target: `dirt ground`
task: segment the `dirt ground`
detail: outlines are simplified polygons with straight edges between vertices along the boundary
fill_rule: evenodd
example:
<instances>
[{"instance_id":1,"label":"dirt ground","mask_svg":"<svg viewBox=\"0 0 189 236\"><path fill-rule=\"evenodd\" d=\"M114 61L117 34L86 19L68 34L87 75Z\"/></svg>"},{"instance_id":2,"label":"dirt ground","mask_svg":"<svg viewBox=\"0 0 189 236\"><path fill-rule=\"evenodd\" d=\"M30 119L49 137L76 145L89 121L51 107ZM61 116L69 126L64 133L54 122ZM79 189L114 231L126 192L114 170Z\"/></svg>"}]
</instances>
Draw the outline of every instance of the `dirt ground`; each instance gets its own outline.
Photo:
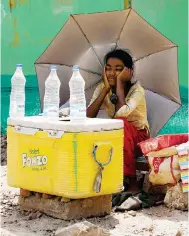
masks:
<instances>
[{"instance_id":1,"label":"dirt ground","mask_svg":"<svg viewBox=\"0 0 189 236\"><path fill-rule=\"evenodd\" d=\"M86 219L90 222L110 231L113 236L130 236L135 235L144 236L159 236L163 235L178 236L188 236L188 212L184 212L176 210L171 210L163 206L159 206L155 207L138 211L135 216L130 215L128 212L124 213L113 213L109 216L101 218L96 218ZM31 236L35 235L40 236L50 236L54 235L57 229L68 226L80 221L77 220L67 221L56 219L43 215L36 219L30 220L27 214L20 211L17 203L19 190L8 186L6 176L7 170L7 166L1 166L1 204L0 208L1 214L1 235L4 236Z\"/></svg>"}]
</instances>

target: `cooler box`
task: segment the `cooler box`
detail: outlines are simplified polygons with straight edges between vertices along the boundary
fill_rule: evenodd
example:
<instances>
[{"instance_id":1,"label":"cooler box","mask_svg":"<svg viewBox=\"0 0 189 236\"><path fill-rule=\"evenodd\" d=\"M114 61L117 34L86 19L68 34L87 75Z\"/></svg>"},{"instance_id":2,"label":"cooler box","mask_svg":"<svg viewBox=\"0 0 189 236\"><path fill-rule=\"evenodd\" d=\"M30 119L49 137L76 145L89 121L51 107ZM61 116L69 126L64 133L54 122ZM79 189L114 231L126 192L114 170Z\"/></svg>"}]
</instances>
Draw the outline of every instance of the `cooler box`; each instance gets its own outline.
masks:
<instances>
[{"instance_id":1,"label":"cooler box","mask_svg":"<svg viewBox=\"0 0 189 236\"><path fill-rule=\"evenodd\" d=\"M123 188L123 123L121 120L99 119L87 119L84 124L75 124L69 121L51 121L46 118L38 116L38 117L8 118L8 127L7 134L8 142L7 146L8 170L8 184L13 187L23 188L28 190L76 199L115 193L120 192ZM94 190L94 183L101 181L101 187L99 191ZM102 173L102 180L98 177Z\"/></svg>"}]
</instances>

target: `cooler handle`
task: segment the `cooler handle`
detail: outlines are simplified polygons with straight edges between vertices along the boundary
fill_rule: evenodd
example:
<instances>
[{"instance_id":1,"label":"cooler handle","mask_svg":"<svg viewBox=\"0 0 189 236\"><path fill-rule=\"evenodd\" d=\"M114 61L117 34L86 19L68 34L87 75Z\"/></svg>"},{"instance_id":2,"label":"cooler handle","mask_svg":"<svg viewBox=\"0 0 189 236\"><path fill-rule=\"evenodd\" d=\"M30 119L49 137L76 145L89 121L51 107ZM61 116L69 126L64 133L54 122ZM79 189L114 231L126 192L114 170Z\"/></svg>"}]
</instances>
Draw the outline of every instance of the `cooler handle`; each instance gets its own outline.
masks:
<instances>
[{"instance_id":1,"label":"cooler handle","mask_svg":"<svg viewBox=\"0 0 189 236\"><path fill-rule=\"evenodd\" d=\"M98 142L100 143L95 143L93 146L93 148L92 155L95 161L100 167L104 167L106 166L111 162L112 158L113 151L113 147L110 148L109 153L109 159L106 163L102 163L97 160L96 156L96 152L99 146L111 144L108 142L109 143L105 142Z\"/></svg>"},{"instance_id":2,"label":"cooler handle","mask_svg":"<svg viewBox=\"0 0 189 236\"><path fill-rule=\"evenodd\" d=\"M103 171L105 166L106 166L111 162L112 158L113 151L113 147L110 148L109 153L109 159L106 163L102 163L97 160L96 156L96 152L99 146L104 145L111 144L106 142L107 143L98 143L94 144L93 148L92 155L95 161L99 167L98 171L95 178L93 186L93 190L97 193L99 193L101 191L102 175L102 171Z\"/></svg>"},{"instance_id":3,"label":"cooler handle","mask_svg":"<svg viewBox=\"0 0 189 236\"><path fill-rule=\"evenodd\" d=\"M40 129L27 127L15 126L14 129L15 134L16 133L28 135L35 135L39 130Z\"/></svg>"}]
</instances>

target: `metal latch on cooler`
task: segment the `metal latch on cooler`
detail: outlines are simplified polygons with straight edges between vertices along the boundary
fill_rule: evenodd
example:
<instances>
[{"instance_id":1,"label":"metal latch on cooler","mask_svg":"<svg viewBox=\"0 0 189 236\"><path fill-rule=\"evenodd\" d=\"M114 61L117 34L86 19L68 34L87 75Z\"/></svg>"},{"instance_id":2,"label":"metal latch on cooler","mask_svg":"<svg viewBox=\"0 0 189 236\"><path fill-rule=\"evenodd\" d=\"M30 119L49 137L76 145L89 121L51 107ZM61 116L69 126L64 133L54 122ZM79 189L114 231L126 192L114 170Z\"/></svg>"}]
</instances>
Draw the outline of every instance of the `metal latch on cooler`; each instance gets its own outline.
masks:
<instances>
[{"instance_id":1,"label":"metal latch on cooler","mask_svg":"<svg viewBox=\"0 0 189 236\"><path fill-rule=\"evenodd\" d=\"M64 135L64 131L52 130L43 130L47 132L48 132L48 137L53 138L60 138Z\"/></svg>"},{"instance_id":2,"label":"metal latch on cooler","mask_svg":"<svg viewBox=\"0 0 189 236\"><path fill-rule=\"evenodd\" d=\"M34 135L40 130L37 128L23 127L21 126L15 126L14 128L14 132L27 135ZM64 132L65 131L51 130L45 130L43 131L48 133L48 137L51 138L61 138L63 136Z\"/></svg>"}]
</instances>

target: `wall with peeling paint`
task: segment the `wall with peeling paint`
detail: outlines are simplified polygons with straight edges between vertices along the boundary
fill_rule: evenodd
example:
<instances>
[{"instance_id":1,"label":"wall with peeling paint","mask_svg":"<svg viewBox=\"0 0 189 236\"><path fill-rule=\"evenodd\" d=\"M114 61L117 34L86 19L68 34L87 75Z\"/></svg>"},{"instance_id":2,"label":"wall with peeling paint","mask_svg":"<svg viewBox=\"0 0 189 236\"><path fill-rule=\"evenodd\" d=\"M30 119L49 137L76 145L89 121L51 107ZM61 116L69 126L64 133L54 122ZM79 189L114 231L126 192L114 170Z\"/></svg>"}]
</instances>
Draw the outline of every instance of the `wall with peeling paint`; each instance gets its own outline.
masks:
<instances>
[{"instance_id":1,"label":"wall with peeling paint","mask_svg":"<svg viewBox=\"0 0 189 236\"><path fill-rule=\"evenodd\" d=\"M188 0L132 0L132 7L150 23L155 27L162 33L171 40L178 46L179 56L179 62L178 60L179 69L180 85L188 88Z\"/></svg>"},{"instance_id":2,"label":"wall with peeling paint","mask_svg":"<svg viewBox=\"0 0 189 236\"><path fill-rule=\"evenodd\" d=\"M110 11L115 10L119 10L124 8L124 4L123 0L94 0L96 1L90 0L2 0L1 6L3 12L2 17L2 74L11 74L15 69L15 63L24 63L24 72L27 74L34 74L34 68L33 63L45 49L63 25L68 18L70 13L82 13Z\"/></svg>"}]
</instances>

